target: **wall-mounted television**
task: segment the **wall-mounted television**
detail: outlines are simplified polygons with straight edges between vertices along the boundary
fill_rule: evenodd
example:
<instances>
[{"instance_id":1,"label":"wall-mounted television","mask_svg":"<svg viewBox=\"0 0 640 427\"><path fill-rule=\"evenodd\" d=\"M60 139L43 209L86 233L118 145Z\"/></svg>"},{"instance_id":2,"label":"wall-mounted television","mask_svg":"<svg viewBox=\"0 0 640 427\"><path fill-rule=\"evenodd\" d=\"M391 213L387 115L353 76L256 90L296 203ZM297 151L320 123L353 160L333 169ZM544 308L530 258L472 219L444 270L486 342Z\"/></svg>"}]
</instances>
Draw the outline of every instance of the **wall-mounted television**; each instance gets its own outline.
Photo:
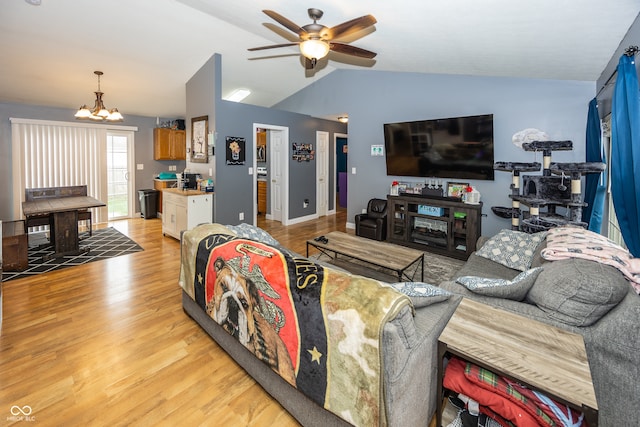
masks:
<instances>
[{"instance_id":1,"label":"wall-mounted television","mask_svg":"<svg viewBox=\"0 0 640 427\"><path fill-rule=\"evenodd\" d=\"M462 179L494 180L494 159L493 114L481 115L384 124L385 151L387 175L394 176L449 178Z\"/></svg>"}]
</instances>

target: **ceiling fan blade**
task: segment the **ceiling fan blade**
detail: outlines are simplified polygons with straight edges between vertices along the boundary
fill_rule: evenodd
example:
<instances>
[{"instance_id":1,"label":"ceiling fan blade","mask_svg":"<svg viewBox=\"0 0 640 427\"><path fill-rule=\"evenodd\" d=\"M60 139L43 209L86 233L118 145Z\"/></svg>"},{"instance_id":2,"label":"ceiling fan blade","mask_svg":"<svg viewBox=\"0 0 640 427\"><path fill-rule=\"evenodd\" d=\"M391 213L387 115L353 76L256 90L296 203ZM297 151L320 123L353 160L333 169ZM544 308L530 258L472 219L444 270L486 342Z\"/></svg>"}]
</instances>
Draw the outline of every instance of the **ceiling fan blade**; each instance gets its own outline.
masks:
<instances>
[{"instance_id":1,"label":"ceiling fan blade","mask_svg":"<svg viewBox=\"0 0 640 427\"><path fill-rule=\"evenodd\" d=\"M246 49L249 51L255 51L268 49L285 47L298 45L299 43L300 42L296 42L294 43L288 43L280 44L265 46L250 48Z\"/></svg>"},{"instance_id":2,"label":"ceiling fan blade","mask_svg":"<svg viewBox=\"0 0 640 427\"><path fill-rule=\"evenodd\" d=\"M373 52L360 48L346 44L333 42L330 42L330 50L336 52L349 55L370 59L376 57L377 53Z\"/></svg>"},{"instance_id":3,"label":"ceiling fan blade","mask_svg":"<svg viewBox=\"0 0 640 427\"><path fill-rule=\"evenodd\" d=\"M366 15L351 20L335 26L327 30L329 36L329 40L341 38L365 29L375 24L378 21L371 15Z\"/></svg>"},{"instance_id":4,"label":"ceiling fan blade","mask_svg":"<svg viewBox=\"0 0 640 427\"><path fill-rule=\"evenodd\" d=\"M264 13L288 29L299 35L307 34L307 31L302 28L298 25L274 11L270 10L263 10Z\"/></svg>"}]
</instances>

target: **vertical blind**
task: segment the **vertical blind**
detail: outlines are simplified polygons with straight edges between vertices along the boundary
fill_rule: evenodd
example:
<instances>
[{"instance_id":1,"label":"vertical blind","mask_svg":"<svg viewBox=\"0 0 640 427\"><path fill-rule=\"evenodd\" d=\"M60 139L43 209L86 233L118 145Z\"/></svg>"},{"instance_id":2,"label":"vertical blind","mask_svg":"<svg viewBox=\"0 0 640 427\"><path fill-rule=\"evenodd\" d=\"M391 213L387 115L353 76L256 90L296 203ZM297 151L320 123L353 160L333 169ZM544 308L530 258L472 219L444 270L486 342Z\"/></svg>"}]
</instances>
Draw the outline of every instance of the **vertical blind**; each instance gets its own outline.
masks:
<instances>
[{"instance_id":1,"label":"vertical blind","mask_svg":"<svg viewBox=\"0 0 640 427\"><path fill-rule=\"evenodd\" d=\"M12 138L14 191L13 195L14 207L14 217L18 218L22 217L21 207L26 188L33 188L80 185L87 185L87 194L103 201L107 201L107 167L106 144L107 126L91 125L63 122L57 122L11 118ZM93 209L95 222L103 222L107 220L106 208ZM128 126L126 130L138 130Z\"/></svg>"}]
</instances>

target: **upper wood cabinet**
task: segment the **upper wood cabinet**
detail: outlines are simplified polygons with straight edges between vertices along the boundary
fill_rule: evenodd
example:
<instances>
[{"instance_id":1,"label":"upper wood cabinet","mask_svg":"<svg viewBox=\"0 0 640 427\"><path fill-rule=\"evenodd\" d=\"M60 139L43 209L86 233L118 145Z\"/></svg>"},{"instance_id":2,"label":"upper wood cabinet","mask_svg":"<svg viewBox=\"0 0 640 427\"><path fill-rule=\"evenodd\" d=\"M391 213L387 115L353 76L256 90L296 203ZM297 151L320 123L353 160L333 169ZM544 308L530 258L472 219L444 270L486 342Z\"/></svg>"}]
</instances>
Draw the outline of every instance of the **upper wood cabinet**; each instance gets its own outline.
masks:
<instances>
[{"instance_id":1,"label":"upper wood cabinet","mask_svg":"<svg viewBox=\"0 0 640 427\"><path fill-rule=\"evenodd\" d=\"M168 128L154 128L154 160L186 160L186 132L183 130L176 130Z\"/></svg>"}]
</instances>

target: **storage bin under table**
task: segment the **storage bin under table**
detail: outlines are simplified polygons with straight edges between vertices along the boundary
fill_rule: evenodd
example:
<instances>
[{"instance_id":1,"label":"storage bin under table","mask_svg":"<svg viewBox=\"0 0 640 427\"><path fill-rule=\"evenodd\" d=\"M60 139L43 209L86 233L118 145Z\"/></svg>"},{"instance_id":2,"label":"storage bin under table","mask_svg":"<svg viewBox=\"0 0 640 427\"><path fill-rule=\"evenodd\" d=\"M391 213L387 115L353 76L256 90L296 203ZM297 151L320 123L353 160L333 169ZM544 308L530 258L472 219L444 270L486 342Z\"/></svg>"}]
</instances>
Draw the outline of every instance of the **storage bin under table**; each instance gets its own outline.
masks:
<instances>
[{"instance_id":1,"label":"storage bin under table","mask_svg":"<svg viewBox=\"0 0 640 427\"><path fill-rule=\"evenodd\" d=\"M15 221L2 221L2 267L4 271L22 271L28 268L28 236L26 233L24 220L19 220Z\"/></svg>"}]
</instances>

